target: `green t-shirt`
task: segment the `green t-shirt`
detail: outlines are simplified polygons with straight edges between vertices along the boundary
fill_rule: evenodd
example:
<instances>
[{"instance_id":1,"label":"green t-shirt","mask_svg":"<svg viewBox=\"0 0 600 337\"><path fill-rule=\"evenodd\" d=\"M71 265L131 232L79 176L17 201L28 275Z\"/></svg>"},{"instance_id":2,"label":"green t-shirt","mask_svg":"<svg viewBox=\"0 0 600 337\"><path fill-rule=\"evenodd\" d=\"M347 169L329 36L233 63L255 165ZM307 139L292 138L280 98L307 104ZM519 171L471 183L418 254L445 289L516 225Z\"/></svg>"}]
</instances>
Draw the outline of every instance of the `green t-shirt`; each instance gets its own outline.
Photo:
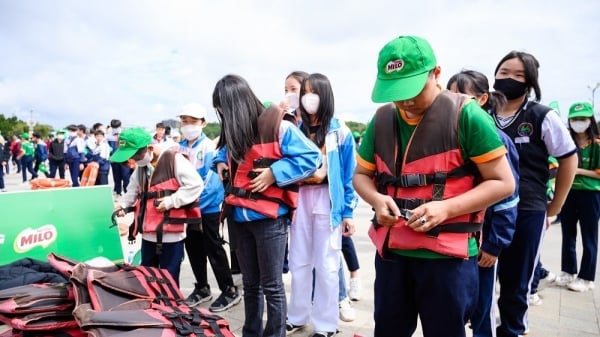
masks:
<instances>
[{"instance_id":1,"label":"green t-shirt","mask_svg":"<svg viewBox=\"0 0 600 337\"><path fill-rule=\"evenodd\" d=\"M484 163L497 158L505 154L506 150L498 134L493 119L472 99L471 101L464 105L459 122L459 143L462 150L463 157L477 164ZM375 171L374 136L374 120L372 119L369 123L363 135L362 141L358 150L358 164L371 171ZM409 119L403 112L399 112L398 124L400 136L401 156L403 156L408 143L413 132L420 119ZM449 257L424 249L417 250L392 250L397 254L407 256L425 258L442 258ZM478 254L477 240L473 237L469 242L468 252L470 257Z\"/></svg>"},{"instance_id":2,"label":"green t-shirt","mask_svg":"<svg viewBox=\"0 0 600 337\"><path fill-rule=\"evenodd\" d=\"M33 144L27 141L23 141L21 146L25 156L33 156L34 152L34 148Z\"/></svg>"},{"instance_id":3,"label":"green t-shirt","mask_svg":"<svg viewBox=\"0 0 600 337\"><path fill-rule=\"evenodd\" d=\"M598 171L600 170L600 144L594 142L582 148L579 148L580 156L581 159L579 167L584 169ZM572 189L577 190L585 190L600 191L600 180L598 179L581 175L576 175L572 185ZM595 156L592 156L592 149L595 153ZM594 163L591 162L593 159Z\"/></svg>"}]
</instances>

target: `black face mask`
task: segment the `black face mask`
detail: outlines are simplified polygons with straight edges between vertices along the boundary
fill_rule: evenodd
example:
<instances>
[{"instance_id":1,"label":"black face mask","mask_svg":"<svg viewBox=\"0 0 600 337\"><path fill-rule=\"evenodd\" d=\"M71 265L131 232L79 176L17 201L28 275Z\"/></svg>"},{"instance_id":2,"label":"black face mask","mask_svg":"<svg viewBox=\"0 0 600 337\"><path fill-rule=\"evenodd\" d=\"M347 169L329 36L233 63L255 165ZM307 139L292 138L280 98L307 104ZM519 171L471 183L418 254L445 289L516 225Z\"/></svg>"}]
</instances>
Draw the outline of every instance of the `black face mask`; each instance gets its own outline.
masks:
<instances>
[{"instance_id":1,"label":"black face mask","mask_svg":"<svg viewBox=\"0 0 600 337\"><path fill-rule=\"evenodd\" d=\"M506 96L507 100L513 100L518 98L522 96L526 93L527 87L525 83L515 80L511 78L505 78L503 79L496 79L494 85L494 89L501 92Z\"/></svg>"}]
</instances>

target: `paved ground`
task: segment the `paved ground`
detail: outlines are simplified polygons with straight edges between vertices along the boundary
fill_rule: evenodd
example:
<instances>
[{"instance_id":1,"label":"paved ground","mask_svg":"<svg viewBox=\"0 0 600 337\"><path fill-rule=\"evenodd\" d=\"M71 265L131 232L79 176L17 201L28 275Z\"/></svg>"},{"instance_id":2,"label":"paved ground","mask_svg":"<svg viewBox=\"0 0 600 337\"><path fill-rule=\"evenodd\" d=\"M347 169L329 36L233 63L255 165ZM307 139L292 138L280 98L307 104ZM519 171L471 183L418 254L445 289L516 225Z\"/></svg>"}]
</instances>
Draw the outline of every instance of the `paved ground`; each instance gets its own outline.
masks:
<instances>
[{"instance_id":1,"label":"paved ground","mask_svg":"<svg viewBox=\"0 0 600 337\"><path fill-rule=\"evenodd\" d=\"M529 312L530 332L528 337L561 337L570 336L600 337L600 283L594 292L578 293L562 288L550 286L540 291L543 301L543 305L531 307ZM339 328L340 332L339 336L372 336L373 324L372 316L373 306L372 288L374 277L373 259L374 249L366 234L369 220L372 215L370 207L362 202L356 211L356 223L358 227L354 240L358 253L361 266L360 272L363 285L363 296L361 300L353 303L357 313L357 319L352 323L340 322ZM560 272L560 250L561 238L559 225L553 225L547 233L542 254L542 260L547 268L555 272ZM243 303L220 315L229 320L233 332L241 337L241 328L244 318ZM182 291L186 295L191 292L194 281L188 261L183 262L181 279ZM27 190L29 186L21 184L21 176L13 173L4 177L8 191L16 191ZM211 285L214 297L218 296L218 288L213 275L209 272ZM310 336L313 330L309 327L303 331L299 331L292 336ZM288 291L290 284L290 274L284 274L284 280ZM596 271L596 279L600 281L600 272ZM422 336L420 329L414 336ZM4 331L0 325L0 332ZM467 329L469 336L471 331Z\"/></svg>"}]
</instances>

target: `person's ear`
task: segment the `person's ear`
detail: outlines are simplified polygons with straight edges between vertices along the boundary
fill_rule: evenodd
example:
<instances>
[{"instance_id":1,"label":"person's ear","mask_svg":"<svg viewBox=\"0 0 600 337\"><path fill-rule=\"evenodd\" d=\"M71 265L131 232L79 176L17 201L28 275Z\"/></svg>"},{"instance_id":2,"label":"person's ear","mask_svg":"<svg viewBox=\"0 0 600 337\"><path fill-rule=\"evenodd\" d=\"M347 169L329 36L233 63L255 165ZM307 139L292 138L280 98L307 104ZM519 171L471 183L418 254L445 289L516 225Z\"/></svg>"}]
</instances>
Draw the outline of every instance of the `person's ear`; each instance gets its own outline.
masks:
<instances>
[{"instance_id":1,"label":"person's ear","mask_svg":"<svg viewBox=\"0 0 600 337\"><path fill-rule=\"evenodd\" d=\"M489 98L489 94L487 93L483 93L482 95L476 98L477 101L480 106L482 106L486 104Z\"/></svg>"},{"instance_id":2,"label":"person's ear","mask_svg":"<svg viewBox=\"0 0 600 337\"><path fill-rule=\"evenodd\" d=\"M439 65L437 66L432 70L435 80L438 81L440 76L441 76L441 68Z\"/></svg>"}]
</instances>

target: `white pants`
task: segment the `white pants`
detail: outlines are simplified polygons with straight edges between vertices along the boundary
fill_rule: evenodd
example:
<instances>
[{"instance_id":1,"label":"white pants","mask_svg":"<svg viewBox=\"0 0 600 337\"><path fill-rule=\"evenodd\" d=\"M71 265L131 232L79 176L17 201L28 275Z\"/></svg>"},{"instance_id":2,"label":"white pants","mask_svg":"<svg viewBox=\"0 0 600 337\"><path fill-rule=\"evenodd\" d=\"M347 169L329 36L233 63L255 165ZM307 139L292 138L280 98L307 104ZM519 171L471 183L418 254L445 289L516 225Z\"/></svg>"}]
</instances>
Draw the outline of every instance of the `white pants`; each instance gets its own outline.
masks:
<instances>
[{"instance_id":1,"label":"white pants","mask_svg":"<svg viewBox=\"0 0 600 337\"><path fill-rule=\"evenodd\" d=\"M289 266L292 277L290 302L288 306L288 319L292 324L299 325L307 324L311 319L315 331L335 332L338 326L339 312L338 296L339 290L339 280L338 271L340 263L341 239L340 227L333 228L330 224L331 203L327 184L321 185L305 185L300 188L298 206L296 210L295 219L291 226L289 250ZM313 281L313 267L315 271L314 296L311 304L311 292Z\"/></svg>"}]
</instances>

